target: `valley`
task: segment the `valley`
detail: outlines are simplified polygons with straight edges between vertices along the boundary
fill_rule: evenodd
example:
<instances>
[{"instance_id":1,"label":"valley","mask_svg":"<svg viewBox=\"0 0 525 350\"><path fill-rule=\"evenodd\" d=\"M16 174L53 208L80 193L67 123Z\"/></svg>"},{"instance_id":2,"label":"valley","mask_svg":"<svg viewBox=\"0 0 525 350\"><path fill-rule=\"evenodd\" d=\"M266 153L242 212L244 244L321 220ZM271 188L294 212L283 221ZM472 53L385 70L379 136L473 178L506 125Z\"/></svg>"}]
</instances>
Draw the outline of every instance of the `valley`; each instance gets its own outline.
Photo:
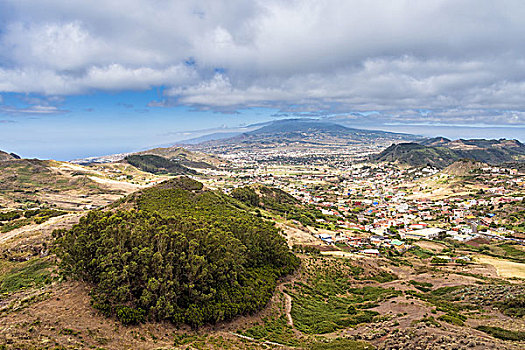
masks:
<instances>
[{"instance_id":1,"label":"valley","mask_svg":"<svg viewBox=\"0 0 525 350\"><path fill-rule=\"evenodd\" d=\"M518 165L522 160L521 146L511 142L479 142L473 157L451 140L425 140L413 135L360 131L330 124L291 121L267 125L248 134L191 145L185 149L175 146L129 154L66 162L17 159L9 155L0 161L0 223L0 347L11 349L340 349L522 349L525 345L525 172ZM443 147L437 156L427 147ZM452 147L436 146L436 142L457 145Z\"/></svg>"}]
</instances>

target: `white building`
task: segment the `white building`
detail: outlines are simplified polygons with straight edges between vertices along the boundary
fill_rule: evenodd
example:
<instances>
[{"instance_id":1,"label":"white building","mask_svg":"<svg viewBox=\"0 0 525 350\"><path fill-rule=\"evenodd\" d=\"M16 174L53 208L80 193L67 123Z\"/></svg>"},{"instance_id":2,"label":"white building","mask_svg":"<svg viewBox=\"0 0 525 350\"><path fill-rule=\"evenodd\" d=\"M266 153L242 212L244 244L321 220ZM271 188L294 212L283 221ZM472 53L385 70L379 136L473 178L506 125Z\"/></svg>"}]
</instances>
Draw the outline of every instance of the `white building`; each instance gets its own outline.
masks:
<instances>
[{"instance_id":1,"label":"white building","mask_svg":"<svg viewBox=\"0 0 525 350\"><path fill-rule=\"evenodd\" d=\"M404 233L400 233L401 238L406 239L406 238L417 239L432 239L437 238L440 233L446 231L444 230L439 228L433 227L429 228L421 229L420 230L408 231Z\"/></svg>"}]
</instances>

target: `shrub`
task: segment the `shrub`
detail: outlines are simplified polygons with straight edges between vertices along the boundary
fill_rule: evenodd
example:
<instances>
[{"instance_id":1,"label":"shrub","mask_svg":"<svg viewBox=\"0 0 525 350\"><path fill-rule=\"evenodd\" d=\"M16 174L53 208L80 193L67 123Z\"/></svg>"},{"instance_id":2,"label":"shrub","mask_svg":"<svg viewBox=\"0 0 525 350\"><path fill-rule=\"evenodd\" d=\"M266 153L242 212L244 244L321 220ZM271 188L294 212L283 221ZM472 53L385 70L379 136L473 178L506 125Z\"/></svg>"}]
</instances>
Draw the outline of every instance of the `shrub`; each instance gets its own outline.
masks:
<instances>
[{"instance_id":1,"label":"shrub","mask_svg":"<svg viewBox=\"0 0 525 350\"><path fill-rule=\"evenodd\" d=\"M136 309L125 306L117 307L116 313L117 319L121 322L126 325L136 324L144 322L145 318L145 314L144 310L140 309Z\"/></svg>"},{"instance_id":2,"label":"shrub","mask_svg":"<svg viewBox=\"0 0 525 350\"><path fill-rule=\"evenodd\" d=\"M439 316L438 319L439 320L459 326L464 326L464 316L457 314L444 314L446 315Z\"/></svg>"},{"instance_id":3,"label":"shrub","mask_svg":"<svg viewBox=\"0 0 525 350\"><path fill-rule=\"evenodd\" d=\"M525 316L525 294L519 294L521 295L514 296L504 301L500 302L496 304L501 310L504 314L513 317L521 317Z\"/></svg>"},{"instance_id":4,"label":"shrub","mask_svg":"<svg viewBox=\"0 0 525 350\"><path fill-rule=\"evenodd\" d=\"M504 329L500 327L497 327L481 325L475 328L484 332L496 338L504 340L519 341L525 341L525 332L521 331L513 331Z\"/></svg>"},{"instance_id":5,"label":"shrub","mask_svg":"<svg viewBox=\"0 0 525 350\"><path fill-rule=\"evenodd\" d=\"M441 265L446 264L449 262L448 260L443 258L437 257L433 257L431 260L431 264Z\"/></svg>"},{"instance_id":6,"label":"shrub","mask_svg":"<svg viewBox=\"0 0 525 350\"><path fill-rule=\"evenodd\" d=\"M353 339L337 338L339 339L327 340L323 340L309 345L307 349L310 350L338 350L342 349L351 350L370 350L375 348L373 346L365 342L352 340Z\"/></svg>"}]
</instances>

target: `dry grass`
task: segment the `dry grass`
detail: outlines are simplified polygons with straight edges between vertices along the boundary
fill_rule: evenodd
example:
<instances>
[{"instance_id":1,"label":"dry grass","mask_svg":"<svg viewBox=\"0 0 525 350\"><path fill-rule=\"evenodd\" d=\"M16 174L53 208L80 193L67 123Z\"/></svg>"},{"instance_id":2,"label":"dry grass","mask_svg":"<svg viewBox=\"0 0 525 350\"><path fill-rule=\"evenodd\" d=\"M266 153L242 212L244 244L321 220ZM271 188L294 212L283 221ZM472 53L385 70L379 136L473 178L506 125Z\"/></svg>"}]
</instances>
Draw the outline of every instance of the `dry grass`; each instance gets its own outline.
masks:
<instances>
[{"instance_id":1,"label":"dry grass","mask_svg":"<svg viewBox=\"0 0 525 350\"><path fill-rule=\"evenodd\" d=\"M491 265L496 268L497 272L500 277L509 278L521 278L525 279L525 264L521 263L513 262L501 259L490 257L484 255L475 256L477 261L483 264L487 264Z\"/></svg>"},{"instance_id":2,"label":"dry grass","mask_svg":"<svg viewBox=\"0 0 525 350\"><path fill-rule=\"evenodd\" d=\"M208 335L202 332L196 332L167 323L149 323L136 326L124 326L112 319L107 318L99 314L89 305L88 287L80 283L64 283L49 289L51 293L42 300L30 305L24 310L6 315L0 318L0 344L11 344L16 348L31 348L36 345L45 346L55 346L80 349L89 348L120 349L172 349L177 335L187 339L196 346L198 342L204 344L197 348L216 349L257 349L264 348L254 344L247 346L246 341L237 338L227 331L212 332Z\"/></svg>"}]
</instances>

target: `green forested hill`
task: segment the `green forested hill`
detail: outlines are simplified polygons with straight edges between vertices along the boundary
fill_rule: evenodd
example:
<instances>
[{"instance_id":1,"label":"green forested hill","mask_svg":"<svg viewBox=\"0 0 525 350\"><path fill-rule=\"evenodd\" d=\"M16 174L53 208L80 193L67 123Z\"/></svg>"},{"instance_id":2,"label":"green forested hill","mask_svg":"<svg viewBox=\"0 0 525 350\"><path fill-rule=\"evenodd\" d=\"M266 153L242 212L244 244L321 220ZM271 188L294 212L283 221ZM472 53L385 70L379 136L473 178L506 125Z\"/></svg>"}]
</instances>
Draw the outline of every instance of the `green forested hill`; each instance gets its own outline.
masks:
<instances>
[{"instance_id":1,"label":"green forested hill","mask_svg":"<svg viewBox=\"0 0 525 350\"><path fill-rule=\"evenodd\" d=\"M62 271L73 278L93 284L93 305L108 315L116 315L123 323L133 323L148 319L167 320L186 323L196 326L220 321L261 309L271 298L278 278L293 271L300 262L289 250L285 241L272 223L266 222L239 208L240 202L219 192L203 190L200 183L187 178L176 178L140 192L125 199L109 211L93 211L70 230L57 230L55 247Z\"/></svg>"},{"instance_id":2,"label":"green forested hill","mask_svg":"<svg viewBox=\"0 0 525 350\"><path fill-rule=\"evenodd\" d=\"M442 138L429 139L421 143L404 143L394 144L384 150L380 153L369 157L374 161L397 162L414 166L422 166L431 165L442 169L460 159L467 159L492 164L498 164L515 161L521 161L525 160L525 146L516 140L486 140L482 139L476 140L463 140L463 139L452 141Z\"/></svg>"},{"instance_id":3,"label":"green forested hill","mask_svg":"<svg viewBox=\"0 0 525 350\"><path fill-rule=\"evenodd\" d=\"M430 165L443 168L451 164L461 158L453 151L444 147L432 147L426 146L416 143L403 143L392 145L378 154L371 156L372 160L386 162L397 162L410 165L411 166L423 166Z\"/></svg>"},{"instance_id":4,"label":"green forested hill","mask_svg":"<svg viewBox=\"0 0 525 350\"><path fill-rule=\"evenodd\" d=\"M148 155L129 155L124 159L130 164L141 170L155 174L163 174L184 175L195 174L197 172L181 164L180 162L156 155L146 154Z\"/></svg>"},{"instance_id":5,"label":"green forested hill","mask_svg":"<svg viewBox=\"0 0 525 350\"><path fill-rule=\"evenodd\" d=\"M193 168L213 168L226 163L224 160L216 156L199 152L193 152L181 147L172 146L172 147L161 148L156 148L136 153L136 155L154 155L177 161L182 165Z\"/></svg>"}]
</instances>

